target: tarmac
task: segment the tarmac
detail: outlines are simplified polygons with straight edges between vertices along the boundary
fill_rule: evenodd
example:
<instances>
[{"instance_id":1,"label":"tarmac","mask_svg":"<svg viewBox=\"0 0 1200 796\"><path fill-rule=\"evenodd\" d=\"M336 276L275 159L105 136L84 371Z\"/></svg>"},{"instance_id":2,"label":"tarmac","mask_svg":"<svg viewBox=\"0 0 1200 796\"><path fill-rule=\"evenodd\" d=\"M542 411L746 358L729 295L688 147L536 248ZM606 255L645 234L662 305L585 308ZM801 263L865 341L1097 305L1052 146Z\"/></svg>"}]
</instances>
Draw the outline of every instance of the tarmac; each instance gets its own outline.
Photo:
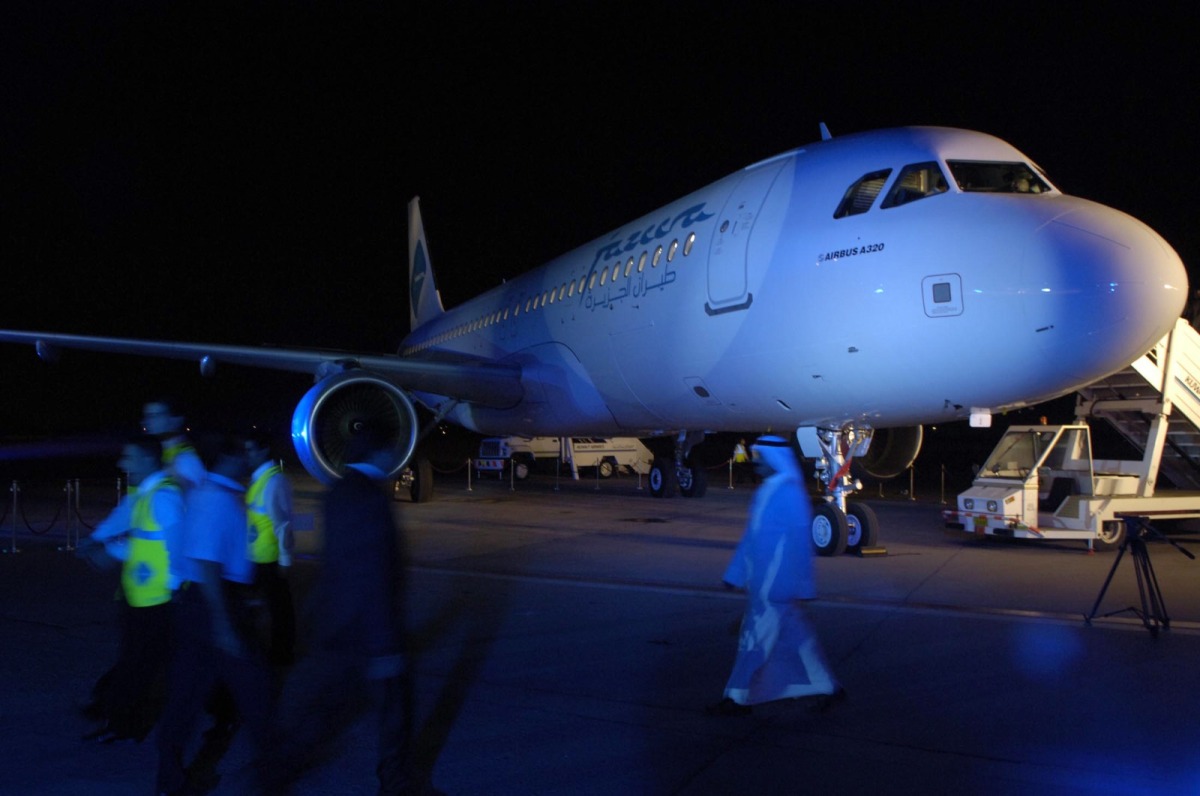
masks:
<instances>
[{"instance_id":1,"label":"tarmac","mask_svg":"<svg viewBox=\"0 0 1200 796\"><path fill-rule=\"evenodd\" d=\"M542 476L512 486L504 480L467 483L462 471L444 477L431 504L394 503L407 532L412 564L409 609L417 689L417 758L447 794L1200 794L1200 698L1189 667L1200 661L1200 565L1163 542L1148 545L1170 626L1153 634L1130 607L1141 605L1132 556L1087 553L1082 545L982 540L943 528L940 503L901 499L869 500L881 520L884 556L817 558L818 597L808 612L848 700L822 714L797 701L760 706L749 716L712 717L703 708L719 699L733 659L744 596L722 589L719 579L741 533L752 488L713 483L704 499L655 500L631 478L574 482ZM88 725L77 713L93 682L115 659L113 583L61 549L71 541L60 530L31 535L37 516L16 524L11 512L0 529L0 763L1 794L151 794L155 761L153 739L104 746L80 740ZM353 725L297 787L298 794L374 794L374 736L369 714ZM319 486L305 478L296 478L300 557L295 578L299 601L320 560ZM215 794L235 793L248 776L249 746L239 735L219 763ZM103 515L110 486L82 501L81 515L91 524ZM1091 623L1086 621L1110 572L1113 577ZM1187 535L1177 540L1185 551L1198 545Z\"/></svg>"}]
</instances>

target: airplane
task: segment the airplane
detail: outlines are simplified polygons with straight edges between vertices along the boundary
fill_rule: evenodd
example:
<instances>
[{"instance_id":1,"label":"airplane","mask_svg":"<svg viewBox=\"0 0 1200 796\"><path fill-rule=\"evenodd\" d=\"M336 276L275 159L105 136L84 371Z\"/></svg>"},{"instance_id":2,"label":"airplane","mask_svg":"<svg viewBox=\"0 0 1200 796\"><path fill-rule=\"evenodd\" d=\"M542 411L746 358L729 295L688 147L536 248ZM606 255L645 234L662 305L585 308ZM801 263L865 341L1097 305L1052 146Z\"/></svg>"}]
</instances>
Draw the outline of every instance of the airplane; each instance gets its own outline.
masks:
<instances>
[{"instance_id":1,"label":"airplane","mask_svg":"<svg viewBox=\"0 0 1200 796\"><path fill-rule=\"evenodd\" d=\"M126 339L0 330L0 341L33 344L44 359L65 347L194 360L207 375L220 363L305 372L316 378L292 416L292 441L306 469L327 483L337 477L346 440L366 423L385 430L398 444L393 475L409 463L418 439L417 403L444 419L486 435L668 437L675 456L659 456L649 477L652 495L702 496L706 480L689 456L706 433L753 429L794 431L803 456L813 459L827 499L813 511L812 536L819 553L873 546L878 524L867 506L845 501L860 485L849 470L854 461L879 478L904 472L920 451L923 425L964 419L984 427L994 414L1060 397L1128 365L1166 335L1182 311L1189 287L1180 256L1149 226L1116 209L1061 192L1038 165L1007 142L983 133L942 127L906 127L832 136L822 123L820 140L750 165L448 310L436 287L418 198L409 203L410 332L393 355Z\"/></svg>"}]
</instances>

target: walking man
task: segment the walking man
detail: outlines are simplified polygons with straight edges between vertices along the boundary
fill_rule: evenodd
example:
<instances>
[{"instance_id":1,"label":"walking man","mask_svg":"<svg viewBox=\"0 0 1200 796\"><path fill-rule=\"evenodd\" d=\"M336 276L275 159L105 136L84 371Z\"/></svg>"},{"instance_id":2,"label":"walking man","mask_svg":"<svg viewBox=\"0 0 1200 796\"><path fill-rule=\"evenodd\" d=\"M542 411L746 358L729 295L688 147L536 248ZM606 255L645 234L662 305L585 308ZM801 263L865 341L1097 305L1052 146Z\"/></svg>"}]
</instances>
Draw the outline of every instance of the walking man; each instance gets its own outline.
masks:
<instances>
[{"instance_id":1,"label":"walking man","mask_svg":"<svg viewBox=\"0 0 1200 796\"><path fill-rule=\"evenodd\" d=\"M786 440L772 435L758 439L751 449L754 471L764 479L754 496L744 535L722 579L728 586L746 590L749 599L741 624L737 657L722 700L708 708L709 714L730 715L749 713L752 705L775 700L817 696L816 708L824 710L846 695L830 672L801 602L816 597L812 566L812 543L806 532L811 523L811 510L794 453Z\"/></svg>"}]
</instances>

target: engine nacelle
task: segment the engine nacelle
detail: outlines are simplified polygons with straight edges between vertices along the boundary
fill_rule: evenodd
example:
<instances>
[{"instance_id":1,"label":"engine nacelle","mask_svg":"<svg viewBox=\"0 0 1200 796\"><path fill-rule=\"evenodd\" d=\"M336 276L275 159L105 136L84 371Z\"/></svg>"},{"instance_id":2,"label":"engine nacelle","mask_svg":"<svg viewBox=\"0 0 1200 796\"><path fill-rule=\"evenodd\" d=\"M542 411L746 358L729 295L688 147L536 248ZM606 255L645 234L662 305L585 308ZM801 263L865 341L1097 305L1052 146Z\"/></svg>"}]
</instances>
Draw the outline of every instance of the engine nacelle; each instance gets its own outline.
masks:
<instances>
[{"instance_id":1,"label":"engine nacelle","mask_svg":"<svg viewBox=\"0 0 1200 796\"><path fill-rule=\"evenodd\" d=\"M350 370L323 379L308 391L297 406L292 419L292 441L301 462L312 475L327 484L337 480L345 463L345 454L348 442L358 433L369 427L384 440L391 443L397 455L388 475L395 476L408 461L416 445L418 422L415 410L409 398L391 382L367 372Z\"/></svg>"},{"instance_id":2,"label":"engine nacelle","mask_svg":"<svg viewBox=\"0 0 1200 796\"><path fill-rule=\"evenodd\" d=\"M872 477L882 479L892 478L904 472L915 460L920 450L923 438L923 426L874 429L867 453L853 459L853 465Z\"/></svg>"}]
</instances>

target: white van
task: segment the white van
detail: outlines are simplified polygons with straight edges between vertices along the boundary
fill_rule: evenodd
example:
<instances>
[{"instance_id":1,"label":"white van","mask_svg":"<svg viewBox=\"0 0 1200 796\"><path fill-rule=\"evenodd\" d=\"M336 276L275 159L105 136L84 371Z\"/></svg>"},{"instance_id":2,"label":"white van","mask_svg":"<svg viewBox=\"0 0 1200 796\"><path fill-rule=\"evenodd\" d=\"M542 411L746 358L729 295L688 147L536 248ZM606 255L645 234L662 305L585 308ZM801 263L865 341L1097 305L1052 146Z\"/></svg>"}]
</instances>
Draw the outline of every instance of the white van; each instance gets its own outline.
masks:
<instances>
[{"instance_id":1,"label":"white van","mask_svg":"<svg viewBox=\"0 0 1200 796\"><path fill-rule=\"evenodd\" d=\"M574 438L509 436L486 438L480 443L479 456L473 464L478 473L490 472L503 473L506 467L512 466L515 479L522 480L528 476L531 468L538 462L561 462L570 467L573 477L579 479L579 468L597 468L600 478L610 478L622 469L642 474L649 472L654 457L638 438Z\"/></svg>"}]
</instances>

